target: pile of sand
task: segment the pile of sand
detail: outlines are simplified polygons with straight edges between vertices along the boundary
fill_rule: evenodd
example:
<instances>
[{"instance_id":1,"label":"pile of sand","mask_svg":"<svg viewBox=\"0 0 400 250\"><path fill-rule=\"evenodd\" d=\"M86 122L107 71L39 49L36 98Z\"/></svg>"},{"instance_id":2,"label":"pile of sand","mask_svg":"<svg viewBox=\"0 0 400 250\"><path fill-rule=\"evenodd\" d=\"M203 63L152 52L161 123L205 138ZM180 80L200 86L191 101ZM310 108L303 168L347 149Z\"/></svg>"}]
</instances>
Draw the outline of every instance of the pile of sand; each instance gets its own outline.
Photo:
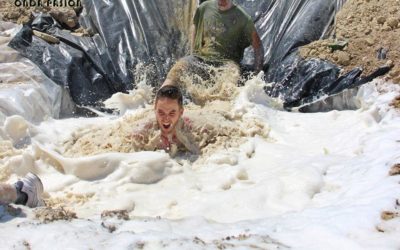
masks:
<instances>
[{"instance_id":1,"label":"pile of sand","mask_svg":"<svg viewBox=\"0 0 400 250\"><path fill-rule=\"evenodd\" d=\"M71 29L75 29L79 27L78 16L82 10L82 6L62 6L64 7L57 6L53 6L53 4L47 5L48 0L43 0L40 2L44 3L40 6L17 6L16 1L12 0L2 0L0 3L0 20L8 21L13 22L20 24L25 24L29 22L32 18L34 13L48 13L56 20L62 25L66 28ZM17 1L22 3L24 1ZM17 4L20 5L20 3Z\"/></svg>"},{"instance_id":2,"label":"pile of sand","mask_svg":"<svg viewBox=\"0 0 400 250\"><path fill-rule=\"evenodd\" d=\"M300 54L304 57L312 57L330 61L341 66L344 73L349 71L356 67L362 67L364 70L363 75L367 75L371 73L381 66L390 65L394 65L393 69L385 76L385 80L392 80L396 83L400 83L400 2L396 0L348 0L341 11L337 14L336 39L316 41L300 49ZM334 50L335 46L342 41L348 44L342 49Z\"/></svg>"}]
</instances>

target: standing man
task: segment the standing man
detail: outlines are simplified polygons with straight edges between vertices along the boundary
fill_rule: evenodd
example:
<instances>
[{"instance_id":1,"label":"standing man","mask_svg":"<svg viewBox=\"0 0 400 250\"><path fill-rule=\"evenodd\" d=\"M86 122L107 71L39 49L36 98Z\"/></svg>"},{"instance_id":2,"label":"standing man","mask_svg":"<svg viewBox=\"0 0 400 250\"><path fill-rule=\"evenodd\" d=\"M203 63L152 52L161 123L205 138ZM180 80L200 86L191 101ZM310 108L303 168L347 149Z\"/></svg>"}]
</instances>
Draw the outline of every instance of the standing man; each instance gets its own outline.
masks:
<instances>
[{"instance_id":1,"label":"standing man","mask_svg":"<svg viewBox=\"0 0 400 250\"><path fill-rule=\"evenodd\" d=\"M264 50L259 35L258 35L251 17L239 6L235 5L231 0L209 0L202 3L197 9L193 21L191 43L191 55L183 58L178 61L169 72L163 85L181 85L181 75L188 73L193 73L202 76L210 74L210 70L208 70L203 66L210 65L216 67L220 67L229 64L239 69L239 64L243 57L243 53L246 47L252 45L254 52L254 69L256 74L262 70L263 64Z\"/></svg>"}]
</instances>

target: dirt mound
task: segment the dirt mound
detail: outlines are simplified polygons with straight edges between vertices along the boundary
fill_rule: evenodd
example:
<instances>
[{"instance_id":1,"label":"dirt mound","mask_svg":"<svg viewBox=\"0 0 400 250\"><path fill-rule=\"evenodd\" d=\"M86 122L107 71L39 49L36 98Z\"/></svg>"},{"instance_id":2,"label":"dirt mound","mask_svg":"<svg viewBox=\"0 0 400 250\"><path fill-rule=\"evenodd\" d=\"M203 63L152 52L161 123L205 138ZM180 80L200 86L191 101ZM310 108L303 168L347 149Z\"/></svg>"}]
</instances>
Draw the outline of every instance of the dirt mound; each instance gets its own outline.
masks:
<instances>
[{"instance_id":1,"label":"dirt mound","mask_svg":"<svg viewBox=\"0 0 400 250\"><path fill-rule=\"evenodd\" d=\"M38 1L32 1L32 6L24 6L24 1L2 0L0 3L0 20L14 22L20 24L24 24L28 23L33 16L34 13L48 13L56 20L62 25L66 28L71 29L78 28L79 24L78 21L78 17L82 9L80 5L80 1L71 1L76 4L69 6L61 6L62 1L54 1L46 0L40 1L42 5L38 5ZM58 6L54 3L58 2Z\"/></svg>"},{"instance_id":2,"label":"dirt mound","mask_svg":"<svg viewBox=\"0 0 400 250\"><path fill-rule=\"evenodd\" d=\"M341 11L337 15L336 36L336 40L322 40L314 42L300 49L300 54L304 57L312 57L330 61L340 65L343 69L343 73L347 72L356 67L360 67L364 68L363 75L367 75L371 73L381 66L390 65L394 65L393 69L385 76L386 80L392 80L396 83L400 83L400 2L397 0L348 0Z\"/></svg>"}]
</instances>

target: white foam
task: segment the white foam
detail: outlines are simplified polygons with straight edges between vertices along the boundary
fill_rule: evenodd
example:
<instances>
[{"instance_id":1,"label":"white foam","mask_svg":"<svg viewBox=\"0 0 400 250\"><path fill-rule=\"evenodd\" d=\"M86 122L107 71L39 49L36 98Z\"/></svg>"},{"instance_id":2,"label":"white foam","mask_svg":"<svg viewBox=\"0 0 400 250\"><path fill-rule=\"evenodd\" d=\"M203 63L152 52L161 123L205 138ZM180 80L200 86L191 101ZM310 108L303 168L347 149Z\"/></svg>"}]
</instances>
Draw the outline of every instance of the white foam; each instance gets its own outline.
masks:
<instances>
[{"instance_id":1,"label":"white foam","mask_svg":"<svg viewBox=\"0 0 400 250\"><path fill-rule=\"evenodd\" d=\"M71 158L64 155L65 143L79 131L119 124L130 112L121 117L50 119L32 125L26 116L4 116L1 135L0 179L12 182L30 171L40 175L45 188L47 201L52 207L62 206L68 210L73 210L80 219L41 224L34 218L35 212L25 207L20 208L28 217L13 217L0 207L0 240L4 248L23 248L28 243L31 248L47 248L52 247L82 249L93 248L198 249L222 247L248 249L255 246L265 249L289 248L300 249L395 249L400 245L398 219L382 221L380 215L383 210L395 210L395 201L398 197L399 176L388 177L389 168L400 161L399 151L400 113L387 105L399 93L400 87L382 82L375 82L364 85L357 94L362 108L358 110L308 114L283 112L279 101L265 96L260 74L237 89L238 95L229 102L213 102L191 109L193 113L216 118L213 123L223 121L227 128L242 127L229 131L242 140L210 149L199 159L190 161L184 157L175 159L163 152L141 152L131 153L109 152ZM143 86L129 95L116 95L110 105L124 112L132 108L132 113L150 103L150 90ZM125 209L132 220L100 217L103 210ZM12 147L23 139L19 149ZM265 130L258 127L259 123L265 125ZM220 123L212 125L222 128ZM377 227L386 232L378 232ZM195 113L199 109L204 113Z\"/></svg>"},{"instance_id":2,"label":"white foam","mask_svg":"<svg viewBox=\"0 0 400 250\"><path fill-rule=\"evenodd\" d=\"M118 92L104 102L106 108L118 110L122 116L127 110L142 108L151 103L152 99L153 88L143 82L139 82L136 89L132 90L127 94L122 93Z\"/></svg>"},{"instance_id":3,"label":"white foam","mask_svg":"<svg viewBox=\"0 0 400 250\"><path fill-rule=\"evenodd\" d=\"M61 115L70 115L73 111L74 107L67 91L57 85L41 72L39 68L30 61L24 58L16 51L6 45L11 41L12 37L22 27L13 24L0 21L0 30L5 30L0 33L0 124L2 124L7 116L18 115L23 117L30 122L38 123L50 117L58 118Z\"/></svg>"}]
</instances>

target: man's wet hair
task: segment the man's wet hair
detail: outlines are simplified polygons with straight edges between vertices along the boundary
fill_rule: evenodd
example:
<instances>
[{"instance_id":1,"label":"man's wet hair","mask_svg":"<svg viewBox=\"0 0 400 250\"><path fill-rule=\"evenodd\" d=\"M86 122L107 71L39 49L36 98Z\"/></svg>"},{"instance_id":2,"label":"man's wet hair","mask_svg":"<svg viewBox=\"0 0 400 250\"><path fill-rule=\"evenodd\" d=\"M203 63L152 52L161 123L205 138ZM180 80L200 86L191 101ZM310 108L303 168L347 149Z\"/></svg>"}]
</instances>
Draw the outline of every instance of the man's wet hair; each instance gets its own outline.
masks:
<instances>
[{"instance_id":1,"label":"man's wet hair","mask_svg":"<svg viewBox=\"0 0 400 250\"><path fill-rule=\"evenodd\" d=\"M182 93L179 87L171 85L167 85L162 87L157 91L155 101L156 102L161 98L167 98L175 100L177 100L178 104L181 106L183 106L183 98Z\"/></svg>"}]
</instances>

